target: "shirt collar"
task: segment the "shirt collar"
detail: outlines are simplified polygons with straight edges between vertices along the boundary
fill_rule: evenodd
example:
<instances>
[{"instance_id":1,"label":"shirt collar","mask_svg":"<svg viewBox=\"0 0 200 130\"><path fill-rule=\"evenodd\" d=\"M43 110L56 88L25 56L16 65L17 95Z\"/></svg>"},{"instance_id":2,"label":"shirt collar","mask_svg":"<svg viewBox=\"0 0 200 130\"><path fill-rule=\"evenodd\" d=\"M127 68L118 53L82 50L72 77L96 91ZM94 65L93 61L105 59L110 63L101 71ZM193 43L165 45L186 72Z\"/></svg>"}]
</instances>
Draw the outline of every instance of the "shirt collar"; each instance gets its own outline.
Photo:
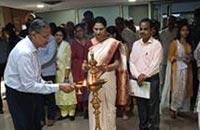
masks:
<instances>
[{"instance_id":1,"label":"shirt collar","mask_svg":"<svg viewBox=\"0 0 200 130\"><path fill-rule=\"evenodd\" d=\"M27 44L31 51L32 52L37 52L38 50L34 45L33 43L27 35L25 39L27 40Z\"/></svg>"},{"instance_id":2,"label":"shirt collar","mask_svg":"<svg viewBox=\"0 0 200 130\"><path fill-rule=\"evenodd\" d=\"M144 43L142 39L141 40L142 45L143 44L149 44L153 43L153 38L152 35L146 43Z\"/></svg>"}]
</instances>

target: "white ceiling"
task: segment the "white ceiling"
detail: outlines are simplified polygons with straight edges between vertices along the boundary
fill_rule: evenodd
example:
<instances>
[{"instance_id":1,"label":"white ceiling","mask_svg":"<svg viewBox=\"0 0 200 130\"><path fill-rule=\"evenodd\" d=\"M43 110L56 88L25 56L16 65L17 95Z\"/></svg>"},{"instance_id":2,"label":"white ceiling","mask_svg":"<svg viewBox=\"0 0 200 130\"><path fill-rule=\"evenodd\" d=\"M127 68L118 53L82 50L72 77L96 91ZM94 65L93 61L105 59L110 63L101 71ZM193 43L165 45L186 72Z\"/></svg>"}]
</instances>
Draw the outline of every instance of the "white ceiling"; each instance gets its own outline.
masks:
<instances>
[{"instance_id":1,"label":"white ceiling","mask_svg":"<svg viewBox=\"0 0 200 130\"><path fill-rule=\"evenodd\" d=\"M0 6L5 6L15 8L30 10L37 12L41 12L57 10L67 9L76 8L92 7L97 6L106 6L111 5L128 4L140 4L151 1L156 1L154 0L136 0L136 2L127 2L130 0L62 0L64 1L58 4L52 5L50 5L44 4L45 6L43 9L39 9L35 6L38 4L43 4L42 2L44 0L0 0ZM50 1L52 0L47 0Z\"/></svg>"}]
</instances>

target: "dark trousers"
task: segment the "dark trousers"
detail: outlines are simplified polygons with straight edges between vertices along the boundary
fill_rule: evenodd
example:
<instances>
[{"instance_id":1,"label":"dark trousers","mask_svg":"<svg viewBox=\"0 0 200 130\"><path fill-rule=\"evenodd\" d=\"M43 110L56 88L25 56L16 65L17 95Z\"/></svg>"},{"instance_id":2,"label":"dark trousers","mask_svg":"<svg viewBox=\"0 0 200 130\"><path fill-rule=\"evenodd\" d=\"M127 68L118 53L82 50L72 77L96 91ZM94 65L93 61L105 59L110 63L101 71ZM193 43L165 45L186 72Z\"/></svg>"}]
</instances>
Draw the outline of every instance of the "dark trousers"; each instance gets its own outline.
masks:
<instances>
[{"instance_id":1,"label":"dark trousers","mask_svg":"<svg viewBox=\"0 0 200 130\"><path fill-rule=\"evenodd\" d=\"M135 98L137 99L138 110L139 114L140 124L139 123L140 130L159 130L160 115L159 114L159 105L160 101L159 94L159 75L157 74L146 80L149 81L151 83L150 88L150 99L139 98Z\"/></svg>"},{"instance_id":2,"label":"dark trousers","mask_svg":"<svg viewBox=\"0 0 200 130\"><path fill-rule=\"evenodd\" d=\"M25 93L17 91L7 86L6 87L6 94L8 106L10 112L12 117L15 129L16 130L42 130L41 121L42 116L41 115L41 111L42 107L40 101L41 101L43 97L41 94Z\"/></svg>"},{"instance_id":3,"label":"dark trousers","mask_svg":"<svg viewBox=\"0 0 200 130\"><path fill-rule=\"evenodd\" d=\"M2 104L1 92L0 94L0 111L3 111L3 102Z\"/></svg>"},{"instance_id":4,"label":"dark trousers","mask_svg":"<svg viewBox=\"0 0 200 130\"><path fill-rule=\"evenodd\" d=\"M46 105L47 107L47 118L50 120L54 120L57 112L57 108L55 100L55 93L51 93L51 94L44 95L43 107L44 106ZM42 78L46 81L53 81L51 82L55 83L55 76L47 76ZM45 118L45 110L44 108L42 113L43 117L43 121Z\"/></svg>"},{"instance_id":5,"label":"dark trousers","mask_svg":"<svg viewBox=\"0 0 200 130\"><path fill-rule=\"evenodd\" d=\"M1 82L0 83L0 112L4 111L3 110L3 104L1 96ZM1 78L1 75L0 77ZM0 80L1 81L1 79Z\"/></svg>"},{"instance_id":6,"label":"dark trousers","mask_svg":"<svg viewBox=\"0 0 200 130\"><path fill-rule=\"evenodd\" d=\"M196 102L198 92L199 88L198 72L198 70L197 72L198 68L196 62L197 61L193 61L192 63L193 73L193 95L191 99L191 109L194 110Z\"/></svg>"},{"instance_id":7,"label":"dark trousers","mask_svg":"<svg viewBox=\"0 0 200 130\"><path fill-rule=\"evenodd\" d=\"M2 77L3 77L6 64L7 63L0 63L0 82ZM0 84L0 111L2 111L3 107L3 105L1 95L1 81Z\"/></svg>"}]
</instances>

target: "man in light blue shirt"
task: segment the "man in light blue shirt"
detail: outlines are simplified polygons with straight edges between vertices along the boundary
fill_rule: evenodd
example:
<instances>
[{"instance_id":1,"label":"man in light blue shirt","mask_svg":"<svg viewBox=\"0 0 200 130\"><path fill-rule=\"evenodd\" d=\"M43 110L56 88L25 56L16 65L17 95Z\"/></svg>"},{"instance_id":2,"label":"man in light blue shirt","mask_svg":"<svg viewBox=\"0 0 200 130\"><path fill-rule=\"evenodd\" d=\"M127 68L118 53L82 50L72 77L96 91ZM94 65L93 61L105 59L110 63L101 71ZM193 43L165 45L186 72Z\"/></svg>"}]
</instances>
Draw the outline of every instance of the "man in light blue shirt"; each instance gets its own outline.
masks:
<instances>
[{"instance_id":1,"label":"man in light blue shirt","mask_svg":"<svg viewBox=\"0 0 200 130\"><path fill-rule=\"evenodd\" d=\"M47 46L44 48L39 48L39 54L38 52L39 62L40 60L42 71L41 69L42 77L43 79L47 81L53 81L51 82L55 83L56 65L56 58L57 44L54 37L51 35L50 35ZM54 124L57 111L57 109L55 101L55 93L51 93L51 94L44 95L44 102L41 103L45 103L43 104L47 105L47 126L52 126ZM45 108L43 111L43 124L45 124Z\"/></svg>"},{"instance_id":2,"label":"man in light blue shirt","mask_svg":"<svg viewBox=\"0 0 200 130\"><path fill-rule=\"evenodd\" d=\"M42 20L36 19L31 24L29 30L29 35L18 43L11 52L9 56L4 75L6 89L6 93L9 110L11 114L14 124L15 130L42 130L41 121L41 110L43 107L40 102L43 98L42 94L48 94L53 93L59 90L59 89L65 92L69 92L74 89L71 85L66 83L58 84L47 84L41 77L41 65L38 58L38 47L44 47L47 45L50 34L50 30L48 25L49 24Z\"/></svg>"},{"instance_id":3,"label":"man in light blue shirt","mask_svg":"<svg viewBox=\"0 0 200 130\"><path fill-rule=\"evenodd\" d=\"M42 72L42 77L55 76L56 72L56 58L57 44L55 40L54 36L50 35L48 41L48 43L45 48L39 48L39 53L38 53L40 64L41 62L41 69L42 67L41 74Z\"/></svg>"}]
</instances>

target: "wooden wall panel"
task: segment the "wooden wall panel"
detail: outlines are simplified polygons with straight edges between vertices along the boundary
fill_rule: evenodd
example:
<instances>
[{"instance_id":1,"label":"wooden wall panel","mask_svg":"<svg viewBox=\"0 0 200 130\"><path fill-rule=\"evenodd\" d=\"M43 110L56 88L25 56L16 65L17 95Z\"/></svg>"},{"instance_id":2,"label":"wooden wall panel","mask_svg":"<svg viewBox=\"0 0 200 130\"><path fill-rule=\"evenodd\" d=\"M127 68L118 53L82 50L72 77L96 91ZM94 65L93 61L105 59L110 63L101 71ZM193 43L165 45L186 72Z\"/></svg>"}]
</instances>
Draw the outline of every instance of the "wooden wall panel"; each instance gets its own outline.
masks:
<instances>
[{"instance_id":1,"label":"wooden wall panel","mask_svg":"<svg viewBox=\"0 0 200 130\"><path fill-rule=\"evenodd\" d=\"M32 11L17 9L6 7L2 7L2 10L4 19L4 23L5 25L9 23L11 23L15 24L16 30L19 31L21 30L21 26L25 23L25 19L28 13L29 15Z\"/></svg>"},{"instance_id":2,"label":"wooden wall panel","mask_svg":"<svg viewBox=\"0 0 200 130\"><path fill-rule=\"evenodd\" d=\"M12 13L11 8L5 7L3 7L2 10L3 11L4 23L5 25L9 23L9 22L13 23L12 17Z\"/></svg>"}]
</instances>

